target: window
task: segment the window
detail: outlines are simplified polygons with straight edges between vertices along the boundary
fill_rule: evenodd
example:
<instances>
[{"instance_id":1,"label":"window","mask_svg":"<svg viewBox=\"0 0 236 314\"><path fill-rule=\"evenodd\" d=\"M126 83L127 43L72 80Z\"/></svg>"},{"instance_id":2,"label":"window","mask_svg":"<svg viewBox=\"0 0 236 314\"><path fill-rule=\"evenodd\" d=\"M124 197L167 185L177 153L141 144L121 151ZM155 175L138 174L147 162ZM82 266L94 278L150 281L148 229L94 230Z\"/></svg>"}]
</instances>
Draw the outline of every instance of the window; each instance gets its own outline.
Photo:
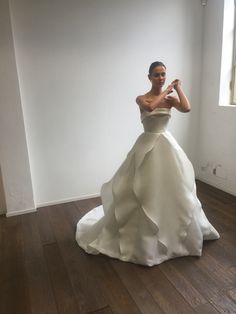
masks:
<instances>
[{"instance_id":1,"label":"window","mask_svg":"<svg viewBox=\"0 0 236 314\"><path fill-rule=\"evenodd\" d=\"M219 36L219 44L218 46L221 50L220 78L219 91L219 106L236 106L236 21L235 23L236 0L225 0L220 3L223 7L223 11L222 20L218 23L222 23L222 32ZM220 28L217 32L219 33Z\"/></svg>"},{"instance_id":2,"label":"window","mask_svg":"<svg viewBox=\"0 0 236 314\"><path fill-rule=\"evenodd\" d=\"M236 0L234 2L234 40L233 57L232 72L231 89L231 103L232 105L236 105L236 21L235 17L236 13Z\"/></svg>"}]
</instances>

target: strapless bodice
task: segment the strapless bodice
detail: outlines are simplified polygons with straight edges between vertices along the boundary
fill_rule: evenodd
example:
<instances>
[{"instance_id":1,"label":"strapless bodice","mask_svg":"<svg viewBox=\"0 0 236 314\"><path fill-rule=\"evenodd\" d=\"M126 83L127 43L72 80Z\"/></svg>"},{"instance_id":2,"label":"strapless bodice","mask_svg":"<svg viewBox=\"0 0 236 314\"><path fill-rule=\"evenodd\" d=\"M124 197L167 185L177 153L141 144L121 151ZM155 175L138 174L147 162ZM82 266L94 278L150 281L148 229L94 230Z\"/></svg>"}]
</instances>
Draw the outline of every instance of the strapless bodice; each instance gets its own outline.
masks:
<instances>
[{"instance_id":1,"label":"strapless bodice","mask_svg":"<svg viewBox=\"0 0 236 314\"><path fill-rule=\"evenodd\" d=\"M156 133L165 132L167 128L168 123L171 116L171 109L167 108L155 108L152 112L144 111L141 114L141 122L143 123L144 131L147 132Z\"/></svg>"}]
</instances>

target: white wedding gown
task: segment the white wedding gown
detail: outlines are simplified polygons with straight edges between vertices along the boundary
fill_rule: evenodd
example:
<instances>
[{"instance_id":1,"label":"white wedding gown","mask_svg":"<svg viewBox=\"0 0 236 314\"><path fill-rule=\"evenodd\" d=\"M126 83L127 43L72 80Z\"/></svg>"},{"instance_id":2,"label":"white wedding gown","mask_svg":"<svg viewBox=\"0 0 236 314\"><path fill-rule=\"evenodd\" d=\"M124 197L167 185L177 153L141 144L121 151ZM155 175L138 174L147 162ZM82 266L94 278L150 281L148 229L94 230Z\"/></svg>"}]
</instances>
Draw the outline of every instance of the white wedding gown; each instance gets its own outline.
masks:
<instances>
[{"instance_id":1,"label":"white wedding gown","mask_svg":"<svg viewBox=\"0 0 236 314\"><path fill-rule=\"evenodd\" d=\"M190 255L201 256L203 240L219 239L219 234L206 217L196 193L195 177L193 168L191 163L182 149L167 129L167 125L171 115L171 109L165 108L157 108L151 112L144 111L141 115L144 131L138 138L122 164L110 181L103 184L101 190L102 205L91 210L80 219L77 225L76 238L79 245L88 253L95 254L102 253L121 260L151 266L172 258Z\"/></svg>"}]
</instances>

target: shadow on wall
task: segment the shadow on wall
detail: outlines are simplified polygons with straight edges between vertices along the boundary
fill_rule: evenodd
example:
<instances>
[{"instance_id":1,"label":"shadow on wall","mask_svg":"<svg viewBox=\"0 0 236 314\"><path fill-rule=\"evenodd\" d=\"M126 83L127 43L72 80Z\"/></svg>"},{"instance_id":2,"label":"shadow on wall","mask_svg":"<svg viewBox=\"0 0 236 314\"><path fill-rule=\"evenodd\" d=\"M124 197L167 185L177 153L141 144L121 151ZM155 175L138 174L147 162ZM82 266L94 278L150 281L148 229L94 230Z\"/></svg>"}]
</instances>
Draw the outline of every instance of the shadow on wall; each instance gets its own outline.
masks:
<instances>
[{"instance_id":1,"label":"shadow on wall","mask_svg":"<svg viewBox=\"0 0 236 314\"><path fill-rule=\"evenodd\" d=\"M4 189L2 176L1 165L0 166L0 215L5 214L7 210L6 209L6 202Z\"/></svg>"}]
</instances>

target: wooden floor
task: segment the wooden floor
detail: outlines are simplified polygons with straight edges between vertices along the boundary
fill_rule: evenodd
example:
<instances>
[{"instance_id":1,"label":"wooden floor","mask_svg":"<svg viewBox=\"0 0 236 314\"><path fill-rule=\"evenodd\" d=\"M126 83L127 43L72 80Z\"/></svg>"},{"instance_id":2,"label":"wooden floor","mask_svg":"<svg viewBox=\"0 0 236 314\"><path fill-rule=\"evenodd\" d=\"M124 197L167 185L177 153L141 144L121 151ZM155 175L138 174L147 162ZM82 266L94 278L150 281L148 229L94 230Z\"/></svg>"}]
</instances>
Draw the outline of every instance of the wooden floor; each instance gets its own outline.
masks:
<instances>
[{"instance_id":1,"label":"wooden floor","mask_svg":"<svg viewBox=\"0 0 236 314\"><path fill-rule=\"evenodd\" d=\"M92 208L101 203L99 198L42 208L35 213L7 218L0 216L0 314L14 314L95 313L99 314L116 313L128 314L137 313L168 313L188 313L236 313L236 198L203 183L197 181L198 193L207 217L220 233L220 240L204 242L203 257L184 257L171 260L151 268L123 262L101 255L95 256L86 254L75 242L75 230L78 219Z\"/></svg>"}]
</instances>

